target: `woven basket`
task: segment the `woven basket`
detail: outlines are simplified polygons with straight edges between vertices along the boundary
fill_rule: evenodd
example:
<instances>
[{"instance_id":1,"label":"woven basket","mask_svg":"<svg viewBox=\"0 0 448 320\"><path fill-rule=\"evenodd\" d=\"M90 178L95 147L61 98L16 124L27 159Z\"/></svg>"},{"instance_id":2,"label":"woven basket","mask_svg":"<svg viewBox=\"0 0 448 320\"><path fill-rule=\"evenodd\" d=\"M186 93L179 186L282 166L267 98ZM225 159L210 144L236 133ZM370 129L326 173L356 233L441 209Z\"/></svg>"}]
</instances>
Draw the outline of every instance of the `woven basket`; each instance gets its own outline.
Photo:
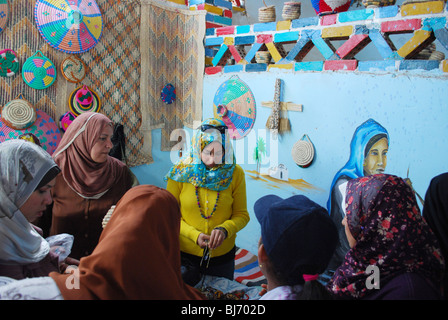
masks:
<instances>
[{"instance_id":1,"label":"woven basket","mask_svg":"<svg viewBox=\"0 0 448 320\"><path fill-rule=\"evenodd\" d=\"M28 128L34 124L37 118L35 107L23 97L21 93L15 99L9 102L3 107L1 111L2 121L7 126L13 129L18 130L22 130Z\"/></svg>"},{"instance_id":2,"label":"woven basket","mask_svg":"<svg viewBox=\"0 0 448 320\"><path fill-rule=\"evenodd\" d=\"M26 84L35 89L45 89L49 87L53 84L56 79L56 69L53 63L45 56L44 56L39 49L35 54L27 59L23 65L22 70L22 77Z\"/></svg>"},{"instance_id":3,"label":"woven basket","mask_svg":"<svg viewBox=\"0 0 448 320\"><path fill-rule=\"evenodd\" d=\"M296 164L303 168L305 168L309 167L312 163L314 159L314 154L315 152L314 147L309 138L306 134L302 137L302 139L296 142L293 147L291 152L292 156L293 159ZM306 137L308 141L304 140Z\"/></svg>"},{"instance_id":4,"label":"woven basket","mask_svg":"<svg viewBox=\"0 0 448 320\"><path fill-rule=\"evenodd\" d=\"M61 72L65 79L70 82L73 83L78 83L82 81L85 77L86 75L86 66L84 62L79 58L75 56L69 56L62 61L61 66Z\"/></svg>"},{"instance_id":5,"label":"woven basket","mask_svg":"<svg viewBox=\"0 0 448 320\"><path fill-rule=\"evenodd\" d=\"M272 6L268 6L259 8L258 12L258 16L259 22L271 22L276 21L276 17L275 6L271 5Z\"/></svg>"},{"instance_id":6,"label":"woven basket","mask_svg":"<svg viewBox=\"0 0 448 320\"><path fill-rule=\"evenodd\" d=\"M301 2L285 2L284 5L282 13L282 18L285 20L292 20L297 19L300 17L301 13Z\"/></svg>"},{"instance_id":7,"label":"woven basket","mask_svg":"<svg viewBox=\"0 0 448 320\"><path fill-rule=\"evenodd\" d=\"M262 63L269 64L271 60L271 56L269 51L257 51L255 55L255 59L257 63Z\"/></svg>"}]
</instances>

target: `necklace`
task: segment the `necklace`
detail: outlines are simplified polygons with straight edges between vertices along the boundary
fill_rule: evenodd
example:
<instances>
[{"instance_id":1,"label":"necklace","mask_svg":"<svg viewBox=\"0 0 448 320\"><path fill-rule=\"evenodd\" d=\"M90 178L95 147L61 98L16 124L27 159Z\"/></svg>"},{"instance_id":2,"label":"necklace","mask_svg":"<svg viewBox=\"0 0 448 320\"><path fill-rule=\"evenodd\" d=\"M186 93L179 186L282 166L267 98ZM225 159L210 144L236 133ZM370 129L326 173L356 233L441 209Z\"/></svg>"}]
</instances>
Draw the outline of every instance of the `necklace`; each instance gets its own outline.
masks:
<instances>
[{"instance_id":1,"label":"necklace","mask_svg":"<svg viewBox=\"0 0 448 320\"><path fill-rule=\"evenodd\" d=\"M211 213L209 216L205 216L202 212L200 203L198 191L198 187L196 185L195 187L195 191L196 195L197 203L199 210L200 213L202 218L206 219L210 219L212 217L216 210L218 201L219 199L220 192L218 190L217 195L217 196L215 204Z\"/></svg>"}]
</instances>

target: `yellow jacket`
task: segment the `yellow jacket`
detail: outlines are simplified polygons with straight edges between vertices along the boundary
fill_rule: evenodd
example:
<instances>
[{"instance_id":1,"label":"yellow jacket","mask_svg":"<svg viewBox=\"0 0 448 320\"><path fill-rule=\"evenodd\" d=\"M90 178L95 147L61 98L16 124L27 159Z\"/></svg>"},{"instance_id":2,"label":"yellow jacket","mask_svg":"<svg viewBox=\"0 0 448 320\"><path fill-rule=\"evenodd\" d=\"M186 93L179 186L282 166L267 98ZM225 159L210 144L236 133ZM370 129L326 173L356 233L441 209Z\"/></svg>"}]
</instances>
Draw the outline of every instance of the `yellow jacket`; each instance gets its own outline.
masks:
<instances>
[{"instance_id":1,"label":"yellow jacket","mask_svg":"<svg viewBox=\"0 0 448 320\"><path fill-rule=\"evenodd\" d=\"M223 227L227 230L228 236L219 247L211 251L211 257L215 257L223 255L230 251L235 246L236 233L245 227L250 219L247 207L245 176L243 169L237 164L232 175L232 181L227 189L220 191L219 198L216 209L211 218L205 220L201 215L199 209L195 192L195 188L192 184L179 182L169 179L167 183L167 190L174 195L179 204L182 216L180 231L180 251L201 257L204 251L196 243L198 237L201 232L210 235L212 230L217 227ZM218 192L199 187L198 192L202 214L206 217L210 215L215 205Z\"/></svg>"}]
</instances>

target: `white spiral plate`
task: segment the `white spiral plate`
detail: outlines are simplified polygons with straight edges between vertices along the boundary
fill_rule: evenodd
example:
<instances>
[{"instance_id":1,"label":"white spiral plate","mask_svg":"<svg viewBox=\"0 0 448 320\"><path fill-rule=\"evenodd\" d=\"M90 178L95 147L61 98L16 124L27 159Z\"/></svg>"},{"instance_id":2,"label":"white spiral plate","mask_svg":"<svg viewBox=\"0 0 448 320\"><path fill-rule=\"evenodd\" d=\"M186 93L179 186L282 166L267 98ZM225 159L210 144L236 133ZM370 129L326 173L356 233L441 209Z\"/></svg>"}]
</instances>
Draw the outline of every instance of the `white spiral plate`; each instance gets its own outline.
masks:
<instances>
[{"instance_id":1,"label":"white spiral plate","mask_svg":"<svg viewBox=\"0 0 448 320\"><path fill-rule=\"evenodd\" d=\"M4 106L1 113L3 122L12 128L19 130L25 129L33 125L37 118L36 112L34 108L30 103L25 100L21 99L17 99L9 102Z\"/></svg>"},{"instance_id":2,"label":"white spiral plate","mask_svg":"<svg viewBox=\"0 0 448 320\"><path fill-rule=\"evenodd\" d=\"M312 143L307 141L301 140L297 142L293 145L292 152L292 157L293 159L296 164L301 166L305 166L309 164L313 161L314 155L314 147Z\"/></svg>"}]
</instances>

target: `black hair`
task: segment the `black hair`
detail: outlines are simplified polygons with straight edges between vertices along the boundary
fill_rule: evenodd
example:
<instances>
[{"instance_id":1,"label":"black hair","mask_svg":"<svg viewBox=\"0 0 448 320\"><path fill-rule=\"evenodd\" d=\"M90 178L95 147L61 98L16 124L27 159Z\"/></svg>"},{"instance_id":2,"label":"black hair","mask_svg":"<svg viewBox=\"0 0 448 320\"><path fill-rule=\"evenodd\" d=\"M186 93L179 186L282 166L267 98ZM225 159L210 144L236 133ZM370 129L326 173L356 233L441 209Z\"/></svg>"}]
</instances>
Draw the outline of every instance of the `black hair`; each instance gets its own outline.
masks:
<instances>
[{"instance_id":1,"label":"black hair","mask_svg":"<svg viewBox=\"0 0 448 320\"><path fill-rule=\"evenodd\" d=\"M367 157L368 153L374 144L383 138L386 138L387 140L387 135L383 133L379 134L378 134L371 138L366 145L364 152L364 157Z\"/></svg>"},{"instance_id":2,"label":"black hair","mask_svg":"<svg viewBox=\"0 0 448 320\"><path fill-rule=\"evenodd\" d=\"M57 176L61 171L59 167L57 166L53 166L45 175L42 179L38 185L35 189L36 190L46 185L47 184Z\"/></svg>"}]
</instances>

